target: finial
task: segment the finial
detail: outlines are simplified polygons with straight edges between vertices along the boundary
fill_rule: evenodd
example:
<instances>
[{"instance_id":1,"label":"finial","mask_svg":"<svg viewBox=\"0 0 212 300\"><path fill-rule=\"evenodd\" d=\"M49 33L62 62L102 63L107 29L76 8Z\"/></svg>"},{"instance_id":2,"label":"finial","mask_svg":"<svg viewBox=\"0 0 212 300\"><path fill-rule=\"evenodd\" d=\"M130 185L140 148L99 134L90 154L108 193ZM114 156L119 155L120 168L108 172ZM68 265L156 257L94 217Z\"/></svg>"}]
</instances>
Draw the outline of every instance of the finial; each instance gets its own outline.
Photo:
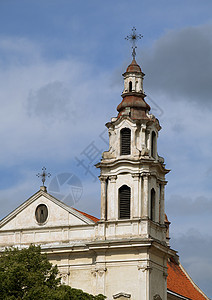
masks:
<instances>
[{"instance_id":1,"label":"finial","mask_svg":"<svg viewBox=\"0 0 212 300\"><path fill-rule=\"evenodd\" d=\"M51 175L51 174L46 172L46 168L44 166L42 169L43 172L41 173L36 174L36 175L38 178L42 177L42 182L44 187L45 180L46 182L46 177L50 177Z\"/></svg>"},{"instance_id":2,"label":"finial","mask_svg":"<svg viewBox=\"0 0 212 300\"><path fill-rule=\"evenodd\" d=\"M136 55L136 51L135 49L137 48L136 44L137 40L142 38L143 36L141 34L137 34L136 32L136 28L134 26L132 29L132 33L124 39L131 41L130 42L132 43L132 56L134 60Z\"/></svg>"}]
</instances>

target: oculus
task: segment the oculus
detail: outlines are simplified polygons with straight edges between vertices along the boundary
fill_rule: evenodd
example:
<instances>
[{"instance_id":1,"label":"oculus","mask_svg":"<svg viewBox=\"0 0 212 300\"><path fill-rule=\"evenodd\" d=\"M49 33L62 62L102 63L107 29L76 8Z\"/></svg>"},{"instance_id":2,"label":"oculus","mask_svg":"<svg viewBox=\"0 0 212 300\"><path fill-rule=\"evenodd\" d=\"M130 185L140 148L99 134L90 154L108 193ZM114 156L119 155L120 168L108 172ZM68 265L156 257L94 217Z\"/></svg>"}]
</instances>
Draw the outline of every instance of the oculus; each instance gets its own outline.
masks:
<instances>
[{"instance_id":1,"label":"oculus","mask_svg":"<svg viewBox=\"0 0 212 300\"><path fill-rule=\"evenodd\" d=\"M45 204L42 204L38 205L35 211L35 213L36 221L40 224L46 223L44 222L47 220L48 214L48 210L46 205Z\"/></svg>"}]
</instances>

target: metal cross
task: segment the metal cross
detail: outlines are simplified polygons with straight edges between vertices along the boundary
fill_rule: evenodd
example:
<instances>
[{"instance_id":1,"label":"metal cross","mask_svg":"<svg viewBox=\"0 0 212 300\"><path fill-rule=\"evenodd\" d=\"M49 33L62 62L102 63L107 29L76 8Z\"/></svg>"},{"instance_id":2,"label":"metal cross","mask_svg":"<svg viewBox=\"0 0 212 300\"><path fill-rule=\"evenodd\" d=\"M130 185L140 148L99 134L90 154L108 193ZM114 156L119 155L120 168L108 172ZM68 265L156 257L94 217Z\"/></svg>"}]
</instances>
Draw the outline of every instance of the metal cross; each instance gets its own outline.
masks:
<instances>
[{"instance_id":1,"label":"metal cross","mask_svg":"<svg viewBox=\"0 0 212 300\"><path fill-rule=\"evenodd\" d=\"M42 177L42 181L43 185L43 187L46 180L46 178L51 176L51 174L46 172L46 168L44 166L42 169L43 172L41 173L36 174L36 175L38 178Z\"/></svg>"},{"instance_id":2,"label":"metal cross","mask_svg":"<svg viewBox=\"0 0 212 300\"><path fill-rule=\"evenodd\" d=\"M131 41L130 42L132 43L132 56L134 60L136 55L136 51L135 49L137 48L136 44L137 40L141 39L143 36L141 34L137 34L136 32L136 28L134 26L132 29L132 33L124 39Z\"/></svg>"}]
</instances>

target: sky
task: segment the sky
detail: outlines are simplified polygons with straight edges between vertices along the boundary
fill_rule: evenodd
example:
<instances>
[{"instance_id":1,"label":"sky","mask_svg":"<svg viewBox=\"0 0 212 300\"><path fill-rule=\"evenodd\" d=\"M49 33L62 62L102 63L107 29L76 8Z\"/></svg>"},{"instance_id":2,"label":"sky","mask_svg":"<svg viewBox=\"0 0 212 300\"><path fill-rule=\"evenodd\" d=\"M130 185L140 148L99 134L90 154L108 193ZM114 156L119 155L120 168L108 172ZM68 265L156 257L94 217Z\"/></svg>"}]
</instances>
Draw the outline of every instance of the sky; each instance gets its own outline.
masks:
<instances>
[{"instance_id":1,"label":"sky","mask_svg":"<svg viewBox=\"0 0 212 300\"><path fill-rule=\"evenodd\" d=\"M101 158L101 152L108 150L108 139L105 124L113 117L117 115L116 107L120 103L123 86L122 74L131 62L131 45L124 38L130 34L133 25L143 36L137 47L137 60L145 74L144 89L153 114L159 119L162 127L158 141L158 153L165 158L166 167L172 171L167 176L168 183L166 187L166 212L171 223L171 247L178 251L181 262L192 278L208 297L212 297L212 259L211 255L212 243L212 153L212 100L212 21L211 16L212 4L210 0L201 1L191 0L142 0L91 1L55 0L0 0L0 141L0 218L4 217L32 195L38 191L42 182L36 174L41 174L43 166L51 176L46 178L46 185L49 192L70 205L98 217L100 213L100 184L98 179L99 171L94 166Z\"/></svg>"}]
</instances>

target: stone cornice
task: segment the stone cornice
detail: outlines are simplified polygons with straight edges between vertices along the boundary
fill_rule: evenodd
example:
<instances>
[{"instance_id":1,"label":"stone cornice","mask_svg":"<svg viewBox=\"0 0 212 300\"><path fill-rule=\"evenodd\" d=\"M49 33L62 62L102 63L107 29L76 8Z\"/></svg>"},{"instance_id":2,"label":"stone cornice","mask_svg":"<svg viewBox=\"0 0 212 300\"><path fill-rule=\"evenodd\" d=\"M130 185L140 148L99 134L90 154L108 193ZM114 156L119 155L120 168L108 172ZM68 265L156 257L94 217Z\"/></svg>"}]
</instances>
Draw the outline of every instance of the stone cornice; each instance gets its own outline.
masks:
<instances>
[{"instance_id":1,"label":"stone cornice","mask_svg":"<svg viewBox=\"0 0 212 300\"><path fill-rule=\"evenodd\" d=\"M152 122L153 124L153 120L151 120L151 119L147 117L143 119L139 120L135 119L131 119L130 117L126 115L124 115L120 116L121 117L115 119L114 121L108 122L104 125L108 128L113 127L119 124L125 119L129 121L133 124L136 125L142 125L148 122Z\"/></svg>"},{"instance_id":2,"label":"stone cornice","mask_svg":"<svg viewBox=\"0 0 212 300\"><path fill-rule=\"evenodd\" d=\"M162 252L165 256L170 257L172 257L176 255L176 251L170 249L170 247L163 245L160 243L152 239L148 239L136 238L134 239L125 239L119 240L121 239L113 240L107 240L87 242L77 244L75 243L70 243L58 245L51 245L53 246L48 245L42 247L42 251L50 254L55 253L83 252L94 251L96 252L104 250L115 249L120 249L127 248L125 249L134 248L154 248L158 251Z\"/></svg>"},{"instance_id":3,"label":"stone cornice","mask_svg":"<svg viewBox=\"0 0 212 300\"><path fill-rule=\"evenodd\" d=\"M140 168L144 166L144 165L147 166L149 165L149 167L156 167L162 172L165 174L169 173L171 171L168 169L166 169L164 165L150 158L134 158L131 156L125 158L111 159L102 159L101 162L95 165L97 168L112 167L116 167L116 166L124 164L125 166L130 165L138 166Z\"/></svg>"}]
</instances>

